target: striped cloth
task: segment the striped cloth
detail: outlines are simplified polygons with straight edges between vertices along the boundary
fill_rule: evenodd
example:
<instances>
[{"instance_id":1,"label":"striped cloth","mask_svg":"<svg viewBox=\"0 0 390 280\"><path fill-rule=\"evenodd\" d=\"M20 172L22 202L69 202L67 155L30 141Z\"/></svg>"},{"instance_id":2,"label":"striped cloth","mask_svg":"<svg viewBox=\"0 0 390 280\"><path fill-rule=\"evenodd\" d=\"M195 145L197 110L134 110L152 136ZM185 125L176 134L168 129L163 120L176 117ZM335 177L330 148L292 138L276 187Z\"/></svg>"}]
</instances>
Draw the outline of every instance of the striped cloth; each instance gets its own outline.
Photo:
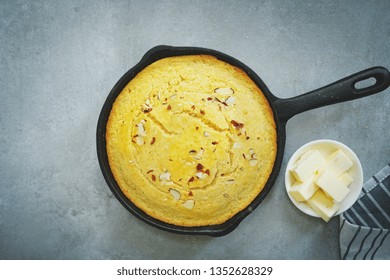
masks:
<instances>
[{"instance_id":1,"label":"striped cloth","mask_svg":"<svg viewBox=\"0 0 390 280\"><path fill-rule=\"evenodd\" d=\"M340 216L340 236L339 234L341 258L349 260L354 259L385 259L390 260L390 163L384 167L384 168L371 178L364 184L362 192L354 205Z\"/></svg>"}]
</instances>

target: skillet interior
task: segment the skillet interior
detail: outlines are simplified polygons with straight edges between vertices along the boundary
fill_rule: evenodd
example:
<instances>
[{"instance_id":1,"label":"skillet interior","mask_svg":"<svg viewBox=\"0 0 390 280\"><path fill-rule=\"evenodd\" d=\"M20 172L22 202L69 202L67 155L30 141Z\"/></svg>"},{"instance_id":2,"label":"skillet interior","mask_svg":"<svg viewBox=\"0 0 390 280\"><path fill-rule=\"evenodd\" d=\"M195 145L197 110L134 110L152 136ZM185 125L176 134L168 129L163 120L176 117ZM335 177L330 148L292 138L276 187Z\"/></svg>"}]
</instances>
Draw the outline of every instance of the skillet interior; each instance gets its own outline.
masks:
<instances>
[{"instance_id":1,"label":"skillet interior","mask_svg":"<svg viewBox=\"0 0 390 280\"><path fill-rule=\"evenodd\" d=\"M259 77L249 68L237 60L231 57L219 52L207 49L187 47L175 47L159 46L148 51L138 64L127 72L118 82L111 91L104 105L98 122L97 139L98 156L101 168L108 185L115 195L124 206L137 217L146 222L161 229L177 233L188 234L202 234L216 236L224 235L236 228L241 221L256 208L269 192L275 180L280 169L283 154L285 139L285 122L279 122L277 119L277 113L272 105L277 98L273 96ZM237 67L242 68L257 85L261 89L271 105L275 118L277 133L277 151L276 158L272 172L263 190L252 202L248 207L231 218L222 224L218 225L195 227L182 227L169 224L162 222L151 217L138 208L123 194L115 180L109 166L106 150L106 141L105 137L106 131L106 125L111 109L113 103L118 95L131 79L148 65L162 58L173 56L191 55L192 54L208 54Z\"/></svg>"}]
</instances>

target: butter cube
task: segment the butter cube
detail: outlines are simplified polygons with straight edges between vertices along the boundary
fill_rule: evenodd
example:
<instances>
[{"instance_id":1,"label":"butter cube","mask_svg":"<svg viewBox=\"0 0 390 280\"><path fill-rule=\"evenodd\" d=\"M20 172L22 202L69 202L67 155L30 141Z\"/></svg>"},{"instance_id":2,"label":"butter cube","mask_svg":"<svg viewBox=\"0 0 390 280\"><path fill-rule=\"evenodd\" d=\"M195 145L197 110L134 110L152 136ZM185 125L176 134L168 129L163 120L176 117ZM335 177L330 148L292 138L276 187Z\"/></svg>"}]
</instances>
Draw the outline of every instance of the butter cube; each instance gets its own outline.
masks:
<instances>
[{"instance_id":1,"label":"butter cube","mask_svg":"<svg viewBox=\"0 0 390 280\"><path fill-rule=\"evenodd\" d=\"M342 150L338 149L329 156L326 160L327 162L325 166L326 169L332 172L335 177L338 177L352 167L353 163L348 157Z\"/></svg>"},{"instance_id":2,"label":"butter cube","mask_svg":"<svg viewBox=\"0 0 390 280\"><path fill-rule=\"evenodd\" d=\"M307 201L307 202L310 207L324 220L327 222L331 219L330 218L334 216L335 214L339 209L340 208L338 204L337 204L320 189Z\"/></svg>"},{"instance_id":3,"label":"butter cube","mask_svg":"<svg viewBox=\"0 0 390 280\"><path fill-rule=\"evenodd\" d=\"M316 184L329 196L333 199L338 202L342 202L346 196L347 196L350 191L350 189L335 177L331 172L327 171L325 171L320 175L316 181Z\"/></svg>"},{"instance_id":4,"label":"butter cube","mask_svg":"<svg viewBox=\"0 0 390 280\"><path fill-rule=\"evenodd\" d=\"M353 177L351 177L348 173L344 173L344 174L337 178L340 182L341 182L346 186L348 187L353 181Z\"/></svg>"},{"instance_id":5,"label":"butter cube","mask_svg":"<svg viewBox=\"0 0 390 280\"><path fill-rule=\"evenodd\" d=\"M297 201L299 202L308 200L318 189L319 188L314 182L314 175L307 180L303 182L300 182L296 181L289 191L290 195Z\"/></svg>"},{"instance_id":6,"label":"butter cube","mask_svg":"<svg viewBox=\"0 0 390 280\"><path fill-rule=\"evenodd\" d=\"M294 165L290 171L293 176L300 182L304 182L305 181L311 176L317 172L325 162L325 159L321 153L317 150L309 150L301 156L301 157Z\"/></svg>"}]
</instances>

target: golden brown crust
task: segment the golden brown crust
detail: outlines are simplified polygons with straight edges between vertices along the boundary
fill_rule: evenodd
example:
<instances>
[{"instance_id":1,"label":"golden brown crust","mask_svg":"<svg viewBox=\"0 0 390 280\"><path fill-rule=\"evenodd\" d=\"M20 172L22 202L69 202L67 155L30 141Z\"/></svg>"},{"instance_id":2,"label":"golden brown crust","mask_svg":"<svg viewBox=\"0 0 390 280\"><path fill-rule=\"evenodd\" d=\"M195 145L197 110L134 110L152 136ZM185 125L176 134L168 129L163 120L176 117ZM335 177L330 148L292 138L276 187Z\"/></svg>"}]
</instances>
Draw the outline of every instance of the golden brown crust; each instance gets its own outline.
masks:
<instances>
[{"instance_id":1,"label":"golden brown crust","mask_svg":"<svg viewBox=\"0 0 390 280\"><path fill-rule=\"evenodd\" d=\"M262 190L272 171L277 151L276 130L273 114L268 102L260 90L244 71L208 55L192 55L166 58L155 62L144 69L126 86L114 102L107 125L107 151L111 170L122 191L135 205L151 216L164 222L181 226L199 226L221 224L248 206Z\"/></svg>"}]
</instances>

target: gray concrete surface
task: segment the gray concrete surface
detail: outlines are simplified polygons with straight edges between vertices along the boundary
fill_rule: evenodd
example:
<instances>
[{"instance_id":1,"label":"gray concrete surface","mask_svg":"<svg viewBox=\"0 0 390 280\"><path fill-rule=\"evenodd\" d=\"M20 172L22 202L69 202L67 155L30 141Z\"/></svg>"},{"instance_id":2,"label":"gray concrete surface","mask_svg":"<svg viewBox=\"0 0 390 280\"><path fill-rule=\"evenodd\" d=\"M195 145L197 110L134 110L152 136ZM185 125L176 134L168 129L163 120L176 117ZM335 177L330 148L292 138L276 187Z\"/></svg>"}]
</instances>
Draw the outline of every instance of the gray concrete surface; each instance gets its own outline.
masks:
<instances>
[{"instance_id":1,"label":"gray concrete surface","mask_svg":"<svg viewBox=\"0 0 390 280\"><path fill-rule=\"evenodd\" d=\"M143 223L127 212L111 194L100 172L95 149L95 134L98 115L108 93L121 75L136 63L148 49L158 44L198 46L216 49L236 57L257 72L275 95L285 98L294 96L319 87L371 66L380 65L390 68L390 1L159 1L8 1L0 0L0 259L338 259L338 220L334 219L328 224L299 212L288 199L284 189L283 176L288 159L297 148L311 140L325 138L341 141L351 147L362 160L366 180L390 161L389 129L390 90L373 96L300 114L288 122L286 149L281 174L268 197L233 233L221 238L177 235L161 231Z\"/></svg>"}]
</instances>

